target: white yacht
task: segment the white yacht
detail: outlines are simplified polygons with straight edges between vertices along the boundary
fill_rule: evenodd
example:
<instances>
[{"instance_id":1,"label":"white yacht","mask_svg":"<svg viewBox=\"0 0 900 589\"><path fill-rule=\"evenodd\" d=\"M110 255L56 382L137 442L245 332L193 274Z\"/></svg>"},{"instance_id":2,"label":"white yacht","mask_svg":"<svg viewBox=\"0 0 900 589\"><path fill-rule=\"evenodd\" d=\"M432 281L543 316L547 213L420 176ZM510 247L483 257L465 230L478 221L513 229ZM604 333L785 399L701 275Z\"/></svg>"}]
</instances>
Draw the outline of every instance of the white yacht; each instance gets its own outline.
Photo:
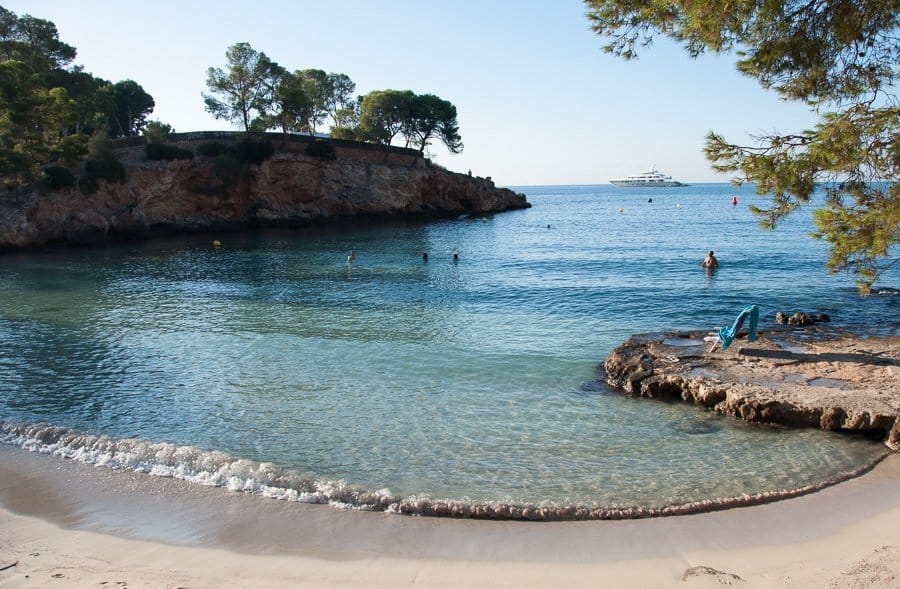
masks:
<instances>
[{"instance_id":1,"label":"white yacht","mask_svg":"<svg viewBox=\"0 0 900 589\"><path fill-rule=\"evenodd\" d=\"M621 187L673 187L688 186L688 185L672 179L671 176L663 174L651 166L649 170L639 174L633 174L621 179L614 179L608 180L611 184Z\"/></svg>"}]
</instances>

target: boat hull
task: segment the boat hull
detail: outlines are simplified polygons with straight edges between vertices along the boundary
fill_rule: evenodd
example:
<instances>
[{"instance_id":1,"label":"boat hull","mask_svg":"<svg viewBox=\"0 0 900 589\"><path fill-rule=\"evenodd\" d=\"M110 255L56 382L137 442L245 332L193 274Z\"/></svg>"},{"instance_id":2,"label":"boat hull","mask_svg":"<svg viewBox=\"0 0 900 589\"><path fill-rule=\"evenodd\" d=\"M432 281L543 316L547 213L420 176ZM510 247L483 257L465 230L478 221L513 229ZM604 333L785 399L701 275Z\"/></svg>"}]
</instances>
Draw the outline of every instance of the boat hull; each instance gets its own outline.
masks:
<instances>
[{"instance_id":1,"label":"boat hull","mask_svg":"<svg viewBox=\"0 0 900 589\"><path fill-rule=\"evenodd\" d=\"M615 180L608 181L614 186L623 187L645 188L652 187L677 187L690 186L687 184L676 181L649 181Z\"/></svg>"}]
</instances>

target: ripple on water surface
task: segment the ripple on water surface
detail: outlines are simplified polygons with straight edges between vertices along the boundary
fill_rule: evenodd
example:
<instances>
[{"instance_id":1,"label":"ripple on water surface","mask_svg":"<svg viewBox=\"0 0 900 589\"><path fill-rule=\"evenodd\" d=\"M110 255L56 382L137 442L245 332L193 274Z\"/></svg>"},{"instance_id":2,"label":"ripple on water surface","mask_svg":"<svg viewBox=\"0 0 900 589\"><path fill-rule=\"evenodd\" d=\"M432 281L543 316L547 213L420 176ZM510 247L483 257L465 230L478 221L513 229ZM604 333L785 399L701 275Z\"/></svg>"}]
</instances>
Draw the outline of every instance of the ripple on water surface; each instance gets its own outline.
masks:
<instances>
[{"instance_id":1,"label":"ripple on water surface","mask_svg":"<svg viewBox=\"0 0 900 589\"><path fill-rule=\"evenodd\" d=\"M828 311L839 325L838 306L854 318L898 316L900 297L858 298L852 288L823 272L824 251L806 239L807 225L777 239L757 232L750 214L716 206L718 195L707 188L654 196L653 208L623 192L578 186L562 194L529 192L534 208L488 219L316 229L225 237L223 248L213 249L203 237L71 252L19 255L0 259L8 279L0 285L0 416L5 441L82 460L281 498L420 513L453 512L486 516L535 517L522 509L539 506L553 517L601 517L599 508L658 507L724 497L761 497L786 489L810 488L866 466L884 454L878 443L816 431L748 426L685 406L623 398L595 381L595 369L609 351L632 333L673 329L708 329L727 324L747 301L759 303L764 319L778 310ZM710 278L696 267L707 249L715 249L723 267ZM639 208L643 239L634 239L634 224L615 217L621 207ZM792 258L790 281L766 260ZM359 254L351 265L345 261L350 248Z\"/></svg>"}]
</instances>

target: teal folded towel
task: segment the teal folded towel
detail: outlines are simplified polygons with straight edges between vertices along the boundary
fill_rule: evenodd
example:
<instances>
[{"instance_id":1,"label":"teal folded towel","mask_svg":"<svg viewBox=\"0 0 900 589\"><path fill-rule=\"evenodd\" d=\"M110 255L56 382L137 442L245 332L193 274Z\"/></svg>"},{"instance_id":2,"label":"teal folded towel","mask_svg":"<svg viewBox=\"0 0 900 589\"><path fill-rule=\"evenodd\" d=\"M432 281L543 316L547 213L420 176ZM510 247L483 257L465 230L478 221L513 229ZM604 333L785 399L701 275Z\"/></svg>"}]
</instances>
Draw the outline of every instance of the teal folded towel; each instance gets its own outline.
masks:
<instances>
[{"instance_id":1,"label":"teal folded towel","mask_svg":"<svg viewBox=\"0 0 900 589\"><path fill-rule=\"evenodd\" d=\"M742 310L731 327L722 328L718 333L723 349L727 349L735 338L742 326L745 320L749 318L748 329L748 342L753 342L756 338L756 333L759 316L758 305L749 305Z\"/></svg>"}]
</instances>

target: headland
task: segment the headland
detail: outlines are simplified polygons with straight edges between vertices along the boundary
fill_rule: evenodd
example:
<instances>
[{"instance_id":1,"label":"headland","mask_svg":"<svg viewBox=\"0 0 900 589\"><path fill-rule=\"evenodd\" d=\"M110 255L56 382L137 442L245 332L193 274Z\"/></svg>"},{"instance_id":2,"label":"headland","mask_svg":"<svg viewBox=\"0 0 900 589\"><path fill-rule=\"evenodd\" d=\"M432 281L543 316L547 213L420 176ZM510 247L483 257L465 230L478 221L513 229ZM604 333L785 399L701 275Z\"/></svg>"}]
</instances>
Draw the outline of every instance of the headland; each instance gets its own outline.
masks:
<instances>
[{"instance_id":1,"label":"headland","mask_svg":"<svg viewBox=\"0 0 900 589\"><path fill-rule=\"evenodd\" d=\"M254 137L270 146L272 155L258 162L243 162L220 155L203 155L203 145L224 149L241 140L242 133L209 132L174 135L166 145L179 148L191 157L159 161L147 159L144 138L116 142L115 158L124 168L124 182L97 180L95 192L74 186L53 190L39 184L0 199L0 251L34 249L49 245L76 245L151 238L155 236L193 233L224 232L273 227L297 228L316 224L358 222L398 218L436 218L467 214L486 214L530 207L524 195L496 186L491 178L451 172L421 157L416 150L372 145L353 141L330 141L326 157L309 148L314 138L266 134Z\"/></svg>"}]
</instances>

